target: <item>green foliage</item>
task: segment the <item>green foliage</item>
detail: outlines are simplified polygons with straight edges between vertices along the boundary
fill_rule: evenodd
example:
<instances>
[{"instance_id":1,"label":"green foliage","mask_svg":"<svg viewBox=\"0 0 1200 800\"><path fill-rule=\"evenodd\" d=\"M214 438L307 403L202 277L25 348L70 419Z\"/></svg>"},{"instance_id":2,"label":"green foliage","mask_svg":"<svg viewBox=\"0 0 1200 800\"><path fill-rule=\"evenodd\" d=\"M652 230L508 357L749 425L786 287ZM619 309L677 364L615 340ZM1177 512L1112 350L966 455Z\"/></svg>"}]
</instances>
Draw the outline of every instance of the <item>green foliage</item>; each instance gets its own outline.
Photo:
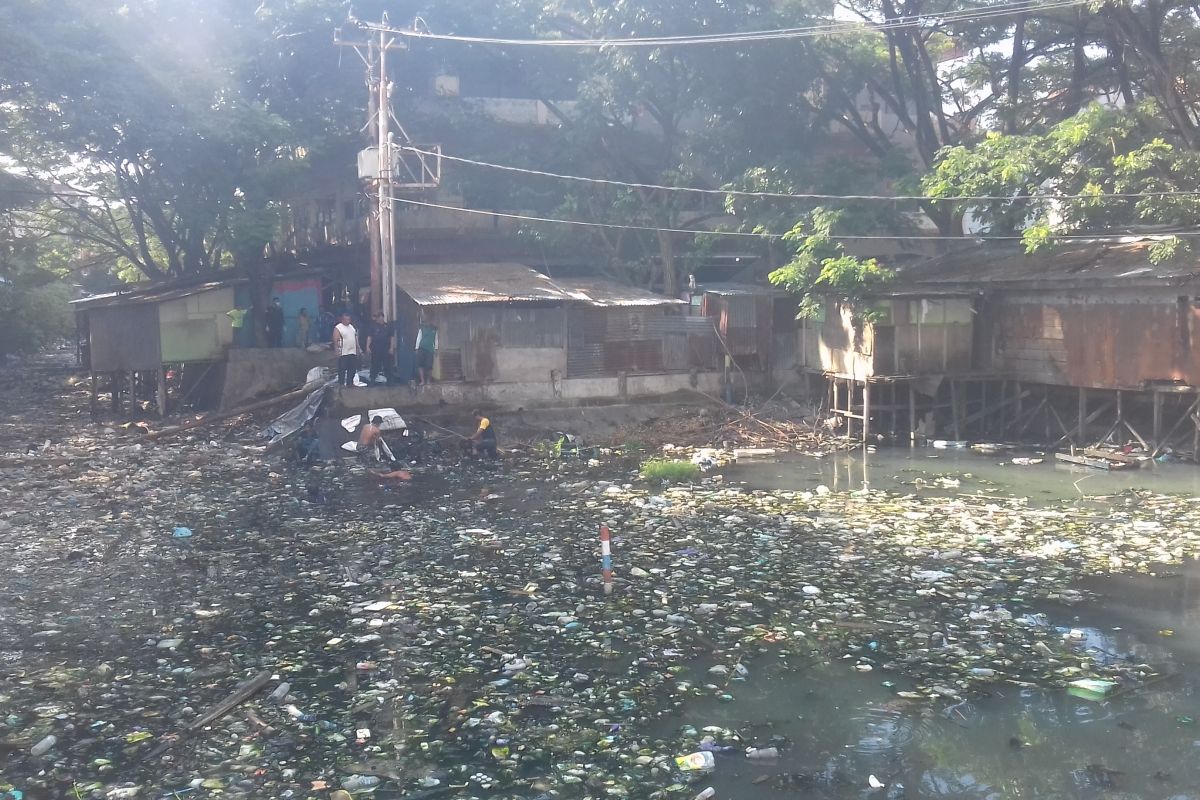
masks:
<instances>
[{"instance_id":1,"label":"green foliage","mask_svg":"<svg viewBox=\"0 0 1200 800\"><path fill-rule=\"evenodd\" d=\"M769 274L770 282L800 297L799 316L812 318L819 312L821 297L831 296L858 308L854 301L881 287L894 277L894 273L873 258L858 258L845 253L844 248L831 237L840 218L840 213L818 208L807 220L803 220L784 236L785 240L795 246L793 257L788 263ZM857 318L870 322L873 312L869 309L861 308L856 312Z\"/></svg>"},{"instance_id":2,"label":"green foliage","mask_svg":"<svg viewBox=\"0 0 1200 800\"><path fill-rule=\"evenodd\" d=\"M935 197L982 196L1020 198L986 201L972 207L973 214L994 234L1022 234L1027 250L1033 251L1053 243L1056 236L1067 233L1118 232L1133 225L1193 226L1200 213L1200 197L1190 194L1200 182L1200 153L1186 148L1151 102L1132 108L1117 109L1095 105L1043 131L1020 134L991 133L975 145L948 148L922 186ZM1176 241L1157 249L1156 258L1167 258L1186 246ZM1042 198L1057 194L1075 195L1079 198L1056 200Z\"/></svg>"},{"instance_id":3,"label":"green foliage","mask_svg":"<svg viewBox=\"0 0 1200 800\"><path fill-rule=\"evenodd\" d=\"M58 280L38 285L0 284L0 352L13 352L24 353L35 352L58 340L71 337L74 327L74 316L68 303L72 298L71 287Z\"/></svg>"},{"instance_id":4,"label":"green foliage","mask_svg":"<svg viewBox=\"0 0 1200 800\"><path fill-rule=\"evenodd\" d=\"M642 463L640 470L640 477L645 480L662 483L673 482L684 482L696 480L701 474L700 467L688 461L657 459L650 459Z\"/></svg>"}]
</instances>

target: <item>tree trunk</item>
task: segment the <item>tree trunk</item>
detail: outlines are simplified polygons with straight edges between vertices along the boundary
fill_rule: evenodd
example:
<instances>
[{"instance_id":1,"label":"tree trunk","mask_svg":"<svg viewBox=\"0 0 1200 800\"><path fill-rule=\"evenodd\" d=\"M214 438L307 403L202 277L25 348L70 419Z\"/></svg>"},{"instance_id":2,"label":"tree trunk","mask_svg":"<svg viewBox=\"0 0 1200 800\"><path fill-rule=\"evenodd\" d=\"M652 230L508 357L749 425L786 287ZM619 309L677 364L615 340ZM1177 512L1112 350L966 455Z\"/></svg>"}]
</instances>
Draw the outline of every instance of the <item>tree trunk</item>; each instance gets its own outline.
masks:
<instances>
[{"instance_id":1,"label":"tree trunk","mask_svg":"<svg viewBox=\"0 0 1200 800\"><path fill-rule=\"evenodd\" d=\"M1019 14L1016 20L1012 46L1012 50L1007 77L1007 97L1008 107L1006 111L1004 132L1010 134L1016 133L1018 124L1018 105L1021 75L1025 60L1025 40L1024 35L1026 18L1026 14Z\"/></svg>"},{"instance_id":2,"label":"tree trunk","mask_svg":"<svg viewBox=\"0 0 1200 800\"><path fill-rule=\"evenodd\" d=\"M1088 63L1086 52L1086 18L1080 14L1076 25L1072 50L1072 72L1066 100L1064 104L1064 119L1075 115L1083 107L1084 93Z\"/></svg>"}]
</instances>

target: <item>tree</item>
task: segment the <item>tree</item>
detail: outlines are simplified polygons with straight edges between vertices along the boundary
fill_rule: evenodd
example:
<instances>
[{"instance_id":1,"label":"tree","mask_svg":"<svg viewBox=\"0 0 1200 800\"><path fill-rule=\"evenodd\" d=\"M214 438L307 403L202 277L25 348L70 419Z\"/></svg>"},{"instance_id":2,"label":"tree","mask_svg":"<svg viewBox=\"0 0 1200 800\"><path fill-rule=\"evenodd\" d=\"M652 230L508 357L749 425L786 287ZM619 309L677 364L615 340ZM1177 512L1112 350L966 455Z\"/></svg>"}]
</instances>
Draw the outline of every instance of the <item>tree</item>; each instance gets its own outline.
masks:
<instances>
[{"instance_id":1,"label":"tree","mask_svg":"<svg viewBox=\"0 0 1200 800\"><path fill-rule=\"evenodd\" d=\"M782 238L795 247L791 260L770 273L770 281L800 298L800 317L813 317L819 310L821 297L830 296L851 306L859 319L870 321L871 312L856 302L894 278L894 273L873 258L863 259L849 255L831 236L839 217L839 212L817 209Z\"/></svg>"},{"instance_id":2,"label":"tree","mask_svg":"<svg viewBox=\"0 0 1200 800\"><path fill-rule=\"evenodd\" d=\"M288 26L235 0L168 0L125 3L33 0L18 13L10 7L0 13L0 52L5 53L0 82L0 103L7 133L2 147L29 175L69 190L53 194L42 211L46 232L65 232L78 241L110 251L146 277L161 279L216 270L232 262L257 262L274 231L273 202L281 181L303 161L299 147L328 133L295 115L285 119L277 109L295 111L294 92L286 85L302 55L288 50Z\"/></svg>"},{"instance_id":3,"label":"tree","mask_svg":"<svg viewBox=\"0 0 1200 800\"><path fill-rule=\"evenodd\" d=\"M1132 224L1193 227L1200 209L1200 198L1193 194L1200 183L1200 153L1185 147L1176 130L1151 100L1131 108L1119 109L1094 105L1042 132L1021 135L991 134L974 147L949 148L922 185L931 195L944 198L980 196L1017 198L970 203L973 212L992 234L1022 234L1030 251L1046 244L1059 234L1085 232L1104 233L1125 230ZM1160 247L1155 256L1164 258L1175 245ZM1079 196L1055 201L1053 195Z\"/></svg>"}]
</instances>

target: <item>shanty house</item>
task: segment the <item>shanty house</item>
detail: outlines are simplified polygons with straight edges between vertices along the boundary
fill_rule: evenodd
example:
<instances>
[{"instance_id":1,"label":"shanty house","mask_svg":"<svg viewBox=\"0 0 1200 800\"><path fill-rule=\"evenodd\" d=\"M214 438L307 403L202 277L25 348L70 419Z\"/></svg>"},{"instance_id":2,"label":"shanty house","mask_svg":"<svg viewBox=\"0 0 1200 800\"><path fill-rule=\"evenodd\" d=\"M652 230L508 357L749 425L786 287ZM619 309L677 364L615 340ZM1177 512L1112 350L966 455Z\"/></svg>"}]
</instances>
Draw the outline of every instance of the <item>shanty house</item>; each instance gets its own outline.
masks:
<instances>
[{"instance_id":1,"label":"shanty house","mask_svg":"<svg viewBox=\"0 0 1200 800\"><path fill-rule=\"evenodd\" d=\"M511 387L506 397L516 397L520 386L531 402L571 396L598 399L630 393L660 394L687 387L689 374L704 372L711 383L713 343L711 322L687 316L687 303L602 279L553 279L517 262L452 264L404 265L397 274L398 315L401 338L411 345L422 320L438 326L438 343L434 371L437 392L450 392L457 401L462 391L448 388L456 384ZM683 375L683 380L654 380L655 376Z\"/></svg>"},{"instance_id":2,"label":"shanty house","mask_svg":"<svg viewBox=\"0 0 1200 800\"><path fill-rule=\"evenodd\" d=\"M907 411L910 435L916 432L919 417L940 434L955 439L971 435L1017 438L1035 433L1047 441L1087 443L1096 426L1108 426L1108 437L1130 436L1153 451L1163 446L1175 431L1200 437L1200 348L1193 346L1200 306L1200 257L1189 254L1155 264L1151 256L1158 239L1148 237L1118 242L1075 241L1029 255L1018 244L961 250L903 268L893 283L852 309L829 298L822 318L806 321L800 333L806 366L830 379L830 410L869 427L872 418L895 431Z\"/></svg>"}]
</instances>

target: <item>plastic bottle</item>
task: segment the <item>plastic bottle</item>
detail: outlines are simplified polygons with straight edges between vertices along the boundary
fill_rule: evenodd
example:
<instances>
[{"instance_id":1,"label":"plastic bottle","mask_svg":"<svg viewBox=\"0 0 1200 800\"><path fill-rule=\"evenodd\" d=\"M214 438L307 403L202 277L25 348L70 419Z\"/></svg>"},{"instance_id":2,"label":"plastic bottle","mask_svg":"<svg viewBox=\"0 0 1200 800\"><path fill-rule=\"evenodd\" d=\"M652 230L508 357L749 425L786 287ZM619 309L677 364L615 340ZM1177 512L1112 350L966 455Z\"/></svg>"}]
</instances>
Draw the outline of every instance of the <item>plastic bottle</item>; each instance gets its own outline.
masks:
<instances>
[{"instance_id":1,"label":"plastic bottle","mask_svg":"<svg viewBox=\"0 0 1200 800\"><path fill-rule=\"evenodd\" d=\"M695 796L694 800L710 800L716 795L716 790L712 787L708 787Z\"/></svg>"},{"instance_id":2,"label":"plastic bottle","mask_svg":"<svg viewBox=\"0 0 1200 800\"><path fill-rule=\"evenodd\" d=\"M281 702L286 698L290 691L290 683L286 682L282 682L271 694L269 698L270 701L277 704Z\"/></svg>"},{"instance_id":3,"label":"plastic bottle","mask_svg":"<svg viewBox=\"0 0 1200 800\"><path fill-rule=\"evenodd\" d=\"M775 747L767 747L765 748L749 748L746 754L747 758L757 760L774 759L779 757L779 750Z\"/></svg>"},{"instance_id":4,"label":"plastic bottle","mask_svg":"<svg viewBox=\"0 0 1200 800\"><path fill-rule=\"evenodd\" d=\"M972 676L984 678L992 678L996 676L996 670L989 668L973 668L969 670Z\"/></svg>"},{"instance_id":5,"label":"plastic bottle","mask_svg":"<svg viewBox=\"0 0 1200 800\"><path fill-rule=\"evenodd\" d=\"M715 769L716 764L714 754L710 752L699 752L684 756L677 757L675 760L676 765L683 771L710 771Z\"/></svg>"},{"instance_id":6,"label":"plastic bottle","mask_svg":"<svg viewBox=\"0 0 1200 800\"><path fill-rule=\"evenodd\" d=\"M47 735L32 747L30 751L31 755L35 757L39 757L43 755L53 748L57 742L56 736L52 735Z\"/></svg>"},{"instance_id":7,"label":"plastic bottle","mask_svg":"<svg viewBox=\"0 0 1200 800\"><path fill-rule=\"evenodd\" d=\"M343 781L341 785L344 790L352 792L376 786L382 781L379 777L366 775L354 775Z\"/></svg>"}]
</instances>

